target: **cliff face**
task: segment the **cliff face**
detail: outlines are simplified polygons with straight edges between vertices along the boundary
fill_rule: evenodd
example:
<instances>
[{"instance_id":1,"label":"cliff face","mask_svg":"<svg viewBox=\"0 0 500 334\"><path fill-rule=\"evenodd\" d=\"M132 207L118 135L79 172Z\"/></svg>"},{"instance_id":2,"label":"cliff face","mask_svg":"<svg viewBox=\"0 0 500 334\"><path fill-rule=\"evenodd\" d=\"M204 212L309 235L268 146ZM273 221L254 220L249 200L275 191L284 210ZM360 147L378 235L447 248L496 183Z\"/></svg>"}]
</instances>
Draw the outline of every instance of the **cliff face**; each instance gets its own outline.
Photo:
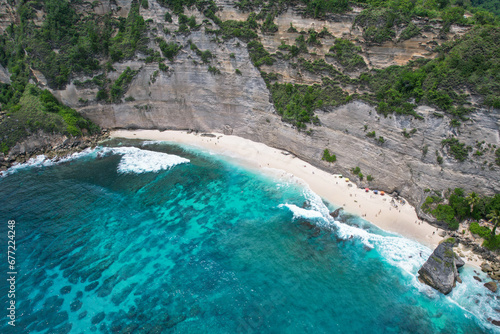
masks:
<instances>
[{"instance_id":1,"label":"cliff face","mask_svg":"<svg viewBox=\"0 0 500 334\"><path fill-rule=\"evenodd\" d=\"M484 194L491 194L500 190L499 168L489 163L495 159L492 147L483 150L483 155L458 162L448 154L440 141L460 132L460 140L473 147L479 142L500 146L499 126L500 122L498 110L480 109L458 128L450 126L451 118L434 116L434 108L422 106L417 110L425 119L418 120L411 116L382 116L371 106L359 101L317 112L321 126L310 125L308 135L282 121L271 101L270 93L257 68L252 65L245 43L237 39L217 41L214 35L205 33L205 27L187 34L163 34L163 27L175 32L178 27L176 15L172 23L165 22L164 15L167 10L150 0L149 9L140 11L146 21L150 18L150 48L159 50L153 40L156 35L168 41L175 41L183 47L173 62L166 62L170 68L166 71L158 71L158 63L144 63L145 55L138 54L135 59L112 65L116 70L107 76L113 81L128 67L139 71L128 87L121 103L102 103L96 100L97 87L74 85L77 79L82 82L89 78L76 78L63 90L53 91L55 96L104 128L185 129L220 132L237 135L289 151L302 159L329 171L349 175L351 168L359 166L364 175L372 175L374 180L370 182L354 178L360 185L392 191L396 190L417 206L425 197L423 190L427 188L437 190L458 187ZM326 21L302 18L299 12L290 9L277 17L278 33L260 35L262 44L270 52L276 52L282 40L291 45L299 33L286 32L291 23L299 31L313 28L318 32L325 26L334 36L350 39L362 48L362 55L369 68L382 68L392 65L400 65L419 57L434 57L433 47L442 42L437 36L437 27L419 36L400 43L388 42L376 47L363 42L361 30L352 25L359 9ZM321 76L294 69L286 62L279 61L271 66L263 66L262 70L279 74L279 82L294 82L321 83ZM216 1L221 9L217 15L224 20L245 20L249 15L234 9L231 1ZM220 74L211 74L196 52L189 48L189 40L201 50L209 50L214 56L210 64L220 70ZM326 54L334 39L326 37L322 46L311 47L306 58L313 59ZM102 0L102 11L109 7L115 15L123 16L127 1L117 5ZM331 164L321 160L324 148L336 154L338 162ZM199 23L206 19L201 13L194 9L184 13L189 16L194 15ZM464 33L466 28L453 26L448 38ZM445 157L442 164L436 163L436 154ZM374 139L366 135L373 130L377 134ZM235 73L237 68L241 75Z\"/></svg>"},{"instance_id":2,"label":"cliff face","mask_svg":"<svg viewBox=\"0 0 500 334\"><path fill-rule=\"evenodd\" d=\"M3 33L5 30L11 23L16 22L15 9L13 6L6 1L2 1L1 3L0 1L0 33Z\"/></svg>"}]
</instances>

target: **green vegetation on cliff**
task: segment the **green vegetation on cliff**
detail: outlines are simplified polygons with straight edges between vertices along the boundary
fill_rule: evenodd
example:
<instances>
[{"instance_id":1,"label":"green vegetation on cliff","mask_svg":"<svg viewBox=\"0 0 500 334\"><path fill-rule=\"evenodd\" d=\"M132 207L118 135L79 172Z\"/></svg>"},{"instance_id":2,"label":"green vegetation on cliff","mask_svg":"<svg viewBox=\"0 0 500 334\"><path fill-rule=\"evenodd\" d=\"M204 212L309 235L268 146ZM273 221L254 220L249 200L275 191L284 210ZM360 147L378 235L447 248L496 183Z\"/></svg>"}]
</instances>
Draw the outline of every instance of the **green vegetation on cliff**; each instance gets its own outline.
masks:
<instances>
[{"instance_id":1,"label":"green vegetation on cliff","mask_svg":"<svg viewBox=\"0 0 500 334\"><path fill-rule=\"evenodd\" d=\"M55 97L47 90L42 90L30 84L26 86L24 92L17 103L10 106L7 110L7 116L0 124L0 152L7 153L16 143L41 130L47 133L58 133L76 136L82 135L82 131L88 131L88 133L95 133L100 130L96 125L80 116L76 111L59 103ZM5 96L5 84L2 90L3 96Z\"/></svg>"},{"instance_id":2,"label":"green vegetation on cliff","mask_svg":"<svg viewBox=\"0 0 500 334\"><path fill-rule=\"evenodd\" d=\"M223 21L217 13L220 9L213 0L157 0L167 11L158 23L153 19L144 20L140 12L154 7L152 1L133 0L127 17L119 17L115 12L97 16L80 2L62 0L20 1L17 10L18 19L0 38L0 63L10 71L12 83L1 90L2 110L8 110L19 101L29 80L42 81L38 71L46 78L48 86L53 89L63 89L71 80L79 87L97 89L96 100L117 103L121 101L135 72L128 68L114 83L107 78L115 63L132 59L138 54L144 56L146 63L158 62L159 70L173 72L163 62L166 58L173 61L185 44L185 36L199 30L208 34L211 42L219 45L235 38L246 44L252 62L256 68L267 70L261 73L271 93L273 103L284 121L295 125L302 130L310 124L320 125L314 111L320 109L325 110L358 99L376 106L378 112L386 116L393 113L411 115L418 119L424 118L415 111L418 105L430 105L452 117L451 125L457 128L466 121L473 110L472 100L477 105L500 108L500 71L499 64L500 34L497 16L473 6L487 7L492 4L486 0L469 1L379 0L242 0L235 3L236 8L250 13L245 21L227 20ZM355 19L355 25L361 28L366 45L391 40L396 43L432 31L444 41L452 24L470 25L470 31L459 38L447 41L434 49L440 54L434 59L421 59L402 66L393 66L379 70L369 70L363 58L359 40L334 39L327 29L299 31L292 26L288 29L293 46L284 41L276 50L269 49L268 43L260 40L259 33L272 34L278 30L276 17L292 6L304 16L329 20L333 14L349 11L352 5L362 6L363 10ZM461 163L468 158L470 151L457 138L442 141L447 153ZM299 83L303 77L315 77L316 84L286 83L287 77L276 73L268 68L276 65L290 67L296 71ZM208 67L210 73L221 74L210 50L200 50L194 43L189 43L191 49ZM198 14L191 16L185 15L185 8L196 9L207 18L200 22ZM81 74L91 78L82 82L73 79ZM46 14L42 24L35 18L40 12ZM325 56L318 56L319 49L326 49L330 52ZM386 140L373 134L378 143L383 144ZM464 17L465 10L472 12L472 17ZM157 42L153 47L148 42L150 37ZM241 70L234 70L240 76Z\"/></svg>"},{"instance_id":3,"label":"green vegetation on cliff","mask_svg":"<svg viewBox=\"0 0 500 334\"><path fill-rule=\"evenodd\" d=\"M128 66L125 71L123 71L111 87L110 90L111 101L115 103L120 102L122 98L126 91L126 89L131 82L138 71L134 71Z\"/></svg>"},{"instance_id":4,"label":"green vegetation on cliff","mask_svg":"<svg viewBox=\"0 0 500 334\"><path fill-rule=\"evenodd\" d=\"M333 13L342 13L350 10L349 4L349 0L241 0L236 2L235 6L242 11L255 11L259 9L265 13L275 13L283 11L290 6L299 5L304 6L304 15L317 18L323 18L325 15Z\"/></svg>"},{"instance_id":5,"label":"green vegetation on cliff","mask_svg":"<svg viewBox=\"0 0 500 334\"><path fill-rule=\"evenodd\" d=\"M133 1L127 18L113 18L109 15L98 16L93 14L79 16L70 2L58 0L45 0L41 1L22 2L18 8L20 23L12 25L7 29L7 33L0 37L0 44L2 48L0 55L0 61L16 79L17 76L31 76L30 69L40 70L51 88L63 89L74 74L82 74L91 75L102 69L99 60L103 57L108 57L115 62L131 58L138 50L147 53L147 45L146 24L139 12L139 2ZM41 26L37 26L32 20L35 16L35 11L40 9L44 10L45 18ZM30 67L23 67L22 63L28 63Z\"/></svg>"},{"instance_id":6,"label":"green vegetation on cliff","mask_svg":"<svg viewBox=\"0 0 500 334\"><path fill-rule=\"evenodd\" d=\"M352 71L357 69L366 68L366 64L363 58L358 54L361 50L361 48L348 40L338 38L335 40L335 44L330 49L330 53L328 54L337 59L344 68L348 71Z\"/></svg>"},{"instance_id":7,"label":"green vegetation on cliff","mask_svg":"<svg viewBox=\"0 0 500 334\"><path fill-rule=\"evenodd\" d=\"M295 125L300 129L305 129L307 123L313 123L319 125L319 119L314 114L314 110L329 106L336 106L344 103L349 99L349 95L343 91L340 87L327 78L325 78L322 85L307 85L293 84L289 83L285 84L276 83L269 85L272 95L273 101L276 107L278 114L282 116L283 120L291 123Z\"/></svg>"},{"instance_id":8,"label":"green vegetation on cliff","mask_svg":"<svg viewBox=\"0 0 500 334\"><path fill-rule=\"evenodd\" d=\"M331 162L335 162L336 160L336 156L335 154L331 154L328 149L325 149L323 152L322 160L324 161Z\"/></svg>"},{"instance_id":9,"label":"green vegetation on cliff","mask_svg":"<svg viewBox=\"0 0 500 334\"><path fill-rule=\"evenodd\" d=\"M412 62L405 66L391 66L382 70L377 70L361 75L360 83L366 85L374 94L374 99L378 104L378 111L384 114L392 113L413 114L417 104L425 104L434 106L458 118L465 119L467 114L472 111L465 93L468 90L482 97L484 105L500 108L500 55L498 51L500 47L500 27L494 26L477 26L469 33L457 40L446 44L441 48L439 57L435 59ZM416 103L409 103L413 99Z\"/></svg>"},{"instance_id":10,"label":"green vegetation on cliff","mask_svg":"<svg viewBox=\"0 0 500 334\"><path fill-rule=\"evenodd\" d=\"M473 219L478 221L483 219L492 223L492 229L495 224L495 211L497 216L500 211L500 193L491 197L485 196L479 196L474 193L465 195L463 189L457 188L452 191L448 190L445 194L445 198L442 198L441 195L434 195L427 197L422 207L423 211L431 214L440 221L446 222L451 229L457 229L459 222L465 219ZM500 236L493 236L489 228L480 226L476 223L471 223L469 227L472 233L477 234L486 239L484 246L492 249L496 249L500 247Z\"/></svg>"}]
</instances>

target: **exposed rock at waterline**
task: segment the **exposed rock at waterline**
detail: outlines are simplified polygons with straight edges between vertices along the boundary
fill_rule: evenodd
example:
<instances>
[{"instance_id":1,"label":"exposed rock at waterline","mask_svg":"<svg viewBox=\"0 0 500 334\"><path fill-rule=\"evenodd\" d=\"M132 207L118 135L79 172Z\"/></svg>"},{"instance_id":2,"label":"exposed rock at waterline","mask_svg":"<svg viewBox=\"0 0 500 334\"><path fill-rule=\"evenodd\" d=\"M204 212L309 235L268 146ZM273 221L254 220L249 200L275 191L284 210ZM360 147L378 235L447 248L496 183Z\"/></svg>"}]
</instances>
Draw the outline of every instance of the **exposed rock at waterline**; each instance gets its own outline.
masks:
<instances>
[{"instance_id":1,"label":"exposed rock at waterline","mask_svg":"<svg viewBox=\"0 0 500 334\"><path fill-rule=\"evenodd\" d=\"M337 218L339 216L340 212L343 208L341 207L335 210L335 211L330 213L330 216L334 217L332 218Z\"/></svg>"},{"instance_id":2,"label":"exposed rock at waterline","mask_svg":"<svg viewBox=\"0 0 500 334\"><path fill-rule=\"evenodd\" d=\"M419 270L419 279L426 284L434 288L444 294L450 293L458 280L459 276L457 268L463 266L463 261L454 253L453 248L455 241L453 238L449 238L440 243L429 258Z\"/></svg>"},{"instance_id":3,"label":"exposed rock at waterline","mask_svg":"<svg viewBox=\"0 0 500 334\"><path fill-rule=\"evenodd\" d=\"M497 290L497 284L495 282L491 281L486 283L483 285L491 291L494 292L498 291Z\"/></svg>"}]
</instances>

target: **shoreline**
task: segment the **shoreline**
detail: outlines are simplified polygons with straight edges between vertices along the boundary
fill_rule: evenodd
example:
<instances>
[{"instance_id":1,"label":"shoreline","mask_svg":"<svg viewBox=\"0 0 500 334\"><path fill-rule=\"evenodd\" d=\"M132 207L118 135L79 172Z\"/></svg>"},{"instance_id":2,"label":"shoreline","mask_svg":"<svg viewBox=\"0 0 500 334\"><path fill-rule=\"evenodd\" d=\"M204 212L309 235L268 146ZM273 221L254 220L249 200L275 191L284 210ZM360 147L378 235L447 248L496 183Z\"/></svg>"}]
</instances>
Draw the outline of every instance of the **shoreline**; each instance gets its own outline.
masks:
<instances>
[{"instance_id":1,"label":"shoreline","mask_svg":"<svg viewBox=\"0 0 500 334\"><path fill-rule=\"evenodd\" d=\"M434 250L442 239L441 235L448 232L437 228L418 218L414 207L407 203L403 205L395 200L391 205L392 196L386 195L375 195L372 191L366 192L344 178L324 171L296 157L288 152L270 147L266 145L236 136L217 133L203 134L189 133L185 131L131 130L112 130L109 138L118 138L163 141L194 146L231 158L235 162L249 168L257 171L276 175L276 170L283 171L300 180L314 192L332 204L341 207L348 213L360 216L383 230L397 234L420 243ZM478 267L482 261L476 254L470 252L463 257L464 261L473 266Z\"/></svg>"}]
</instances>

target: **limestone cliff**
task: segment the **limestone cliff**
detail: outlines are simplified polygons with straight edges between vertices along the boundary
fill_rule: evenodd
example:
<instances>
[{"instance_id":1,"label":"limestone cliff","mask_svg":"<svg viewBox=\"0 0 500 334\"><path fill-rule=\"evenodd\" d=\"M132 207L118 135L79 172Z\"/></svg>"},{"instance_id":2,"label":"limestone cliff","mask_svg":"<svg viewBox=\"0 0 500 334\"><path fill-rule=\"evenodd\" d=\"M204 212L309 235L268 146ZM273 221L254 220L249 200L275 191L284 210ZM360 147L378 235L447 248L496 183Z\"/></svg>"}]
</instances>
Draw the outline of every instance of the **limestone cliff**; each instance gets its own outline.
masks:
<instances>
[{"instance_id":1,"label":"limestone cliff","mask_svg":"<svg viewBox=\"0 0 500 334\"><path fill-rule=\"evenodd\" d=\"M172 32L179 28L176 15L172 14L173 23L165 22L164 15L169 10L150 0L148 9L141 8L141 14L148 23L149 48L160 51L154 37L176 42L183 47L174 60L165 62L169 67L167 71L158 71L158 63L145 63L146 55L138 53L134 59L112 65L116 71L106 74L112 82L128 67L138 71L129 85L120 103L104 103L95 99L99 87L79 84L91 77L76 77L62 90L52 90L55 96L104 128L189 129L230 133L286 150L307 161L328 171L347 174L352 167L359 166L364 174L373 176L373 181L353 179L361 185L383 189L389 192L397 191L417 206L425 198L423 190L427 188L439 190L458 187L484 194L491 194L500 191L500 180L497 167L491 162L495 159L492 145L500 146L500 118L498 110L480 108L458 128L451 126L451 119L431 107L420 106L417 111L424 120L408 116L394 115L385 117L377 113L374 106L357 100L335 108L325 108L316 111L321 125L309 125L309 132L302 132L282 120L275 110L269 90L259 70L252 64L245 42L235 38L222 41L206 29L217 26L194 7L184 11L187 16L193 15L199 23L206 21L199 30L186 33L166 33L165 28ZM300 35L300 31L328 29L334 37L325 37L321 46L310 46L305 59L323 59L336 36L349 39L359 46L368 69L406 64L409 60L425 57L435 57L434 47L444 40L438 37L439 23L425 21L413 23L427 26L427 31L405 41L394 40L378 45L372 45L364 41L361 29L352 23L361 9L319 20L303 17L299 8L287 10L276 17L277 32L272 34L259 33L260 40L268 52L275 53L282 42L290 44ZM307 83L320 83L323 75L311 73L293 67L289 61L279 61L272 65L263 65L261 70L278 74L278 82ZM460 133L460 140L473 147L484 141L485 149L480 157L471 156L463 162L456 161L442 144L441 140ZM130 1L100 1L100 6L81 8L86 11L92 10L99 15L109 12L116 16L126 16ZM233 2L219 0L217 16L224 20L245 21L250 14L236 9ZM209 50L213 56L210 64L219 70L220 74L211 73L195 51L189 47L191 42L200 50ZM336 154L337 162L333 164L320 160L325 147ZM469 28L454 25L446 38L451 39L465 32ZM342 66L331 58L328 63L342 71ZM357 90L349 85L341 84L344 91ZM373 130L383 141L367 136ZM436 163L436 155L445 157L442 164ZM288 32L291 25L299 32ZM360 74L355 72L348 75L355 77Z\"/></svg>"}]
</instances>

